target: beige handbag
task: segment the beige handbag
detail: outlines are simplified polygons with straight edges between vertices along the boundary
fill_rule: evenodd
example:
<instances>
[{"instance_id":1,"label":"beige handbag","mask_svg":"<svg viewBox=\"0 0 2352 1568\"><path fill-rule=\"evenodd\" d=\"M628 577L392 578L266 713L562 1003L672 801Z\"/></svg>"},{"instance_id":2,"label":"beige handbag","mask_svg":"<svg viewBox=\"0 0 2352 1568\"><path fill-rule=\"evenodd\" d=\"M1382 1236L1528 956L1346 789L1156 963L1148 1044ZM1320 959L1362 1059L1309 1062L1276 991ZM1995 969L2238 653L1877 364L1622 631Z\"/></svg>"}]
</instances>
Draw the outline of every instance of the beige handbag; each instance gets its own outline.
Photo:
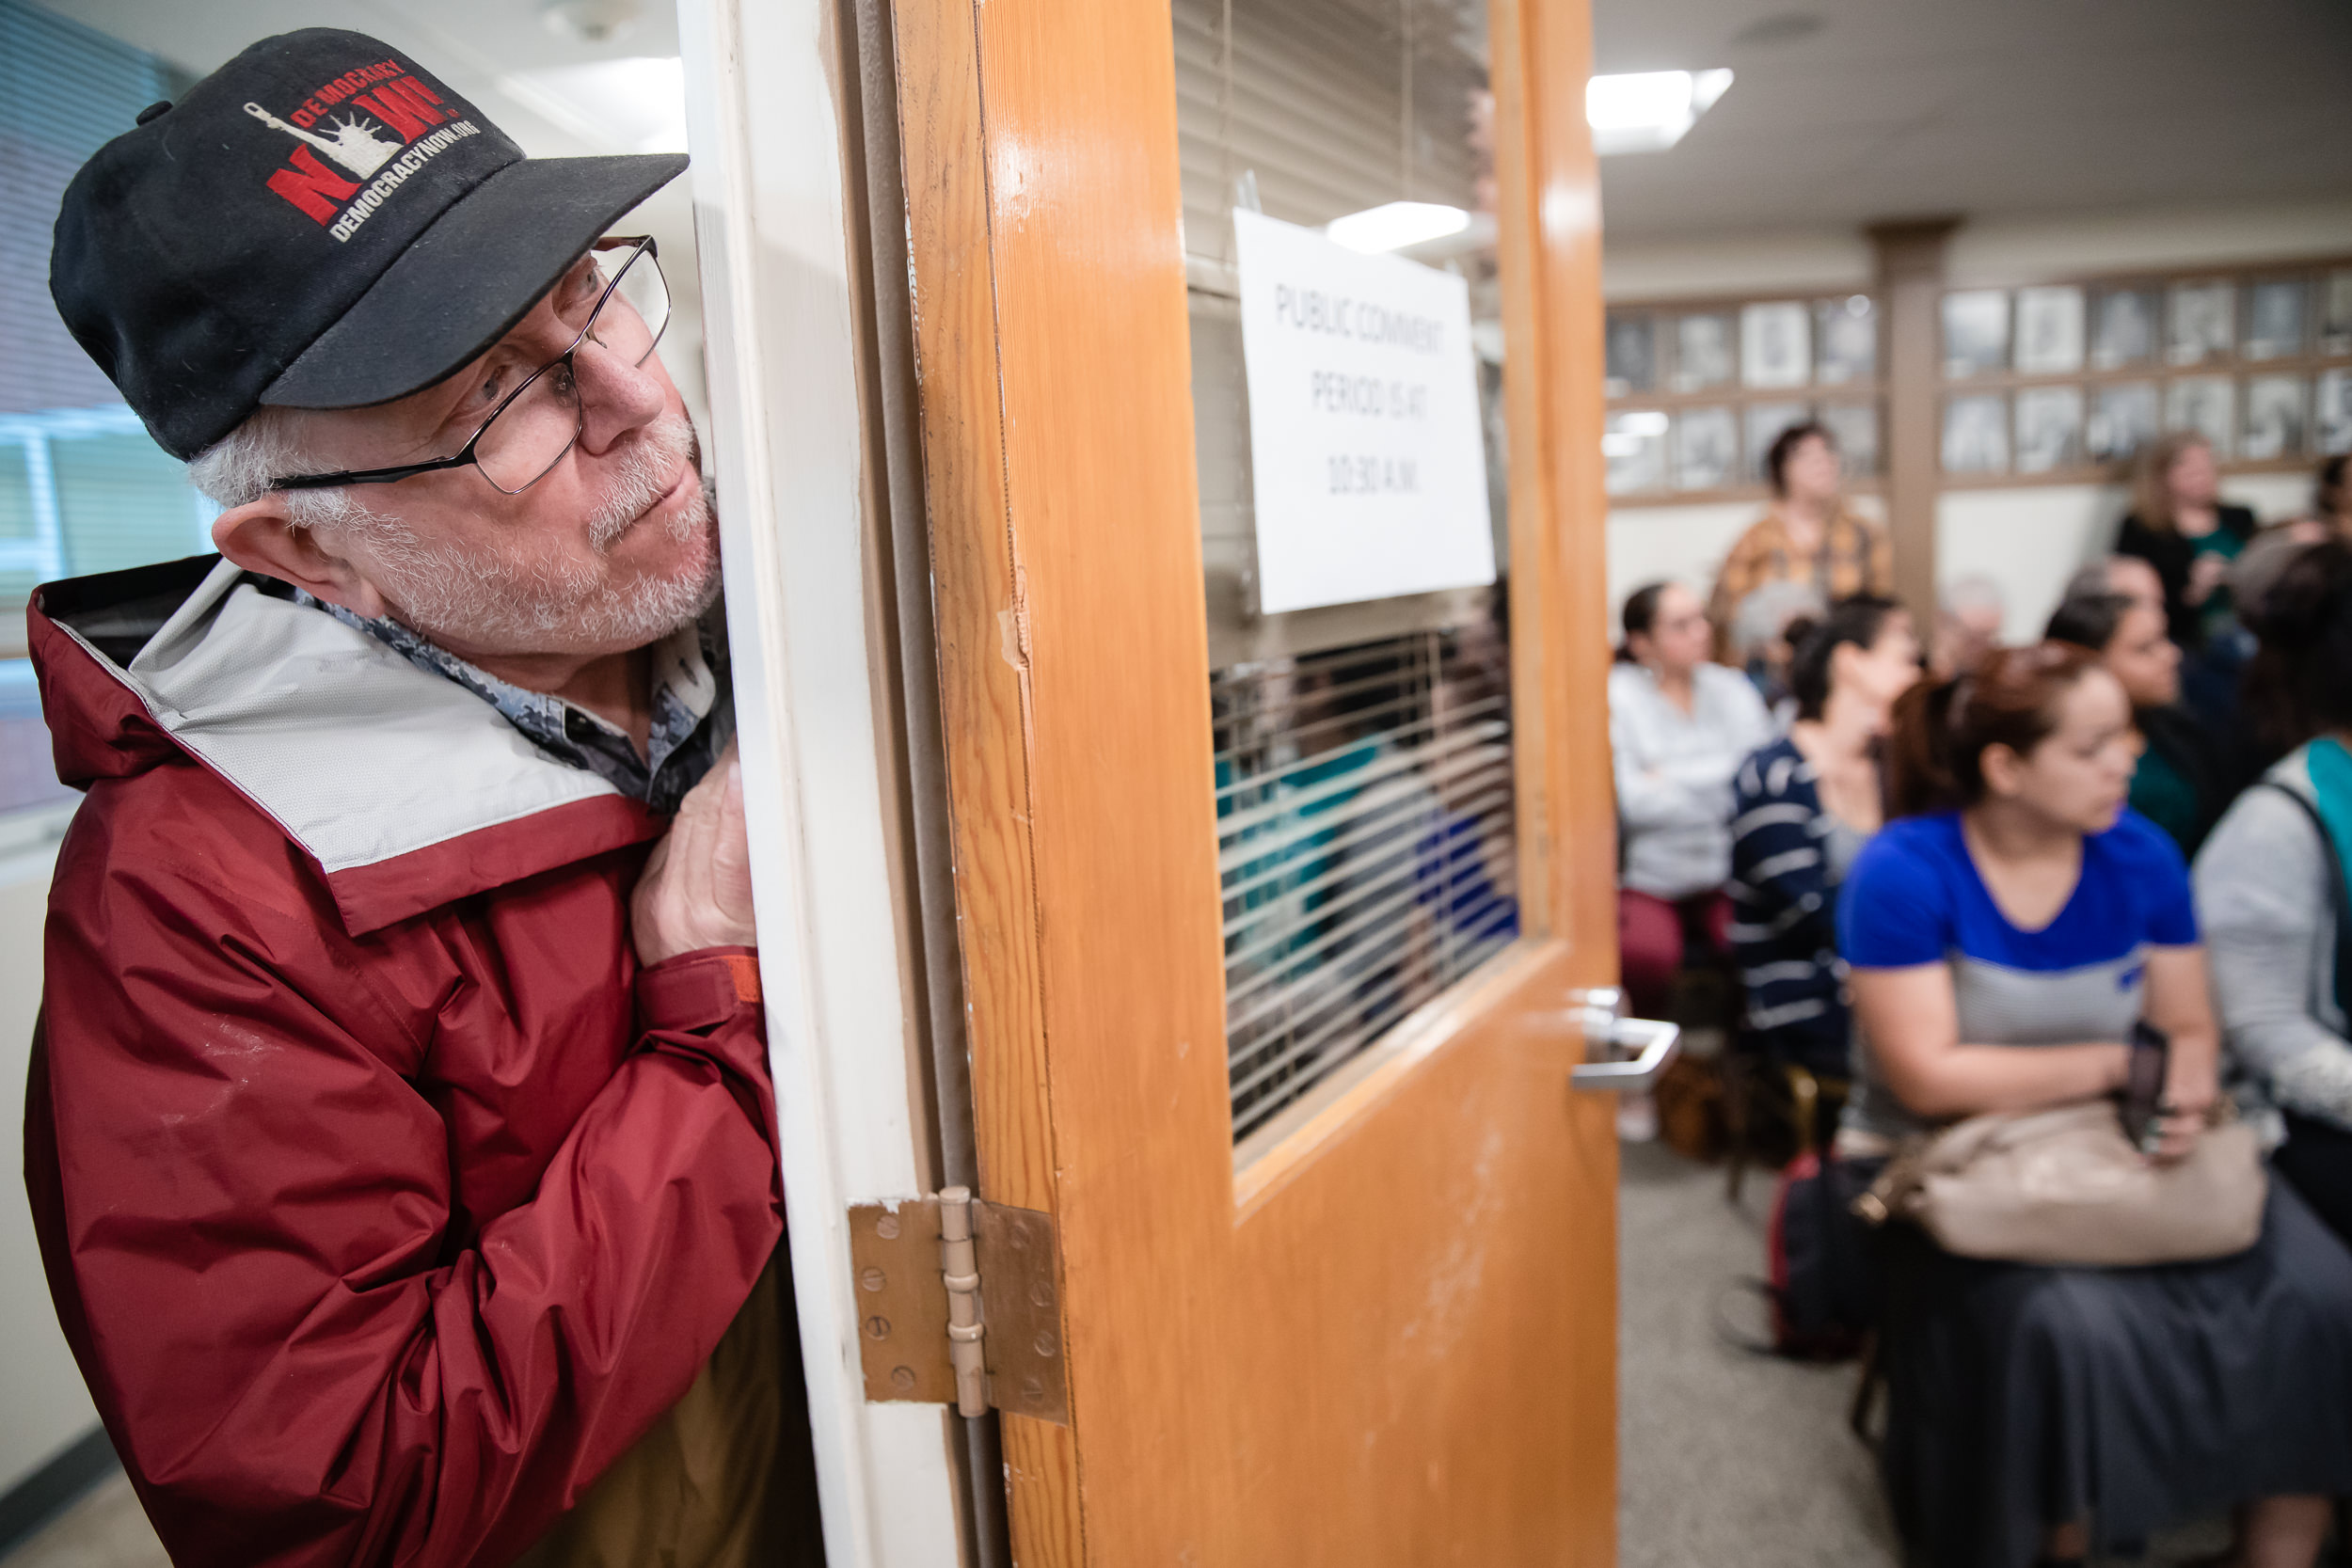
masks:
<instances>
[{"instance_id":1,"label":"beige handbag","mask_svg":"<svg viewBox=\"0 0 2352 1568\"><path fill-rule=\"evenodd\" d=\"M2187 1158L2166 1165L2151 1164L2127 1140L2114 1102L2104 1098L2035 1112L1981 1115L1907 1143L1853 1208L1866 1221L1908 1218L1922 1226L1946 1251L1963 1257L2057 1266L2125 1267L2213 1259L2243 1252L2260 1236L2267 1180L2255 1130L2229 1117L2201 1135Z\"/></svg>"}]
</instances>

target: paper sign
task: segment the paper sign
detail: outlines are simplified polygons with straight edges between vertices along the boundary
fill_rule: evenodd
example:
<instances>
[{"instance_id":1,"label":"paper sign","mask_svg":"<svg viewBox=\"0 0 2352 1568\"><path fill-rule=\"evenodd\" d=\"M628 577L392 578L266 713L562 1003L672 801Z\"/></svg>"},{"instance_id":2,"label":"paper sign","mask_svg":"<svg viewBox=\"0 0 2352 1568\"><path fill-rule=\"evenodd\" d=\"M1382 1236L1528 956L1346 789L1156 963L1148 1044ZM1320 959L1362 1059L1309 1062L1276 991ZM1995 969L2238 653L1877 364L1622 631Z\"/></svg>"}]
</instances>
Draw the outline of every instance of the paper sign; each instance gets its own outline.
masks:
<instances>
[{"instance_id":1,"label":"paper sign","mask_svg":"<svg viewBox=\"0 0 2352 1568\"><path fill-rule=\"evenodd\" d=\"M1395 257L1356 253L1311 230L1244 210L1234 212L1245 361L1250 413L1260 610L1268 613L1491 583L1496 574L1467 283L1460 277Z\"/></svg>"}]
</instances>

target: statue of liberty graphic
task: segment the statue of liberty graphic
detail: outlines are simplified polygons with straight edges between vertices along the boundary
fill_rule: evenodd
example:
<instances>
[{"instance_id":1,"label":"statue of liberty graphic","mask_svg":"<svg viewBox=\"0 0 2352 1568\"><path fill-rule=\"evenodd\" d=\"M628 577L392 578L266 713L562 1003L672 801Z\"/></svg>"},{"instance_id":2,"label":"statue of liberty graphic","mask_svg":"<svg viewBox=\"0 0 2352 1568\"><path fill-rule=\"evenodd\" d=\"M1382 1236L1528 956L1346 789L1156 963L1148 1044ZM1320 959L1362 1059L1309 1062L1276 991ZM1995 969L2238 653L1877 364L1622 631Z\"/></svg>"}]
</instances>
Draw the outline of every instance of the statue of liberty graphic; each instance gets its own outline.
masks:
<instances>
[{"instance_id":1,"label":"statue of liberty graphic","mask_svg":"<svg viewBox=\"0 0 2352 1568\"><path fill-rule=\"evenodd\" d=\"M355 116L326 126L335 133L331 138L294 126L275 116L257 103L249 102L243 105L246 112L264 123L310 145L360 179L369 178L402 150L402 143L381 139L364 120Z\"/></svg>"}]
</instances>

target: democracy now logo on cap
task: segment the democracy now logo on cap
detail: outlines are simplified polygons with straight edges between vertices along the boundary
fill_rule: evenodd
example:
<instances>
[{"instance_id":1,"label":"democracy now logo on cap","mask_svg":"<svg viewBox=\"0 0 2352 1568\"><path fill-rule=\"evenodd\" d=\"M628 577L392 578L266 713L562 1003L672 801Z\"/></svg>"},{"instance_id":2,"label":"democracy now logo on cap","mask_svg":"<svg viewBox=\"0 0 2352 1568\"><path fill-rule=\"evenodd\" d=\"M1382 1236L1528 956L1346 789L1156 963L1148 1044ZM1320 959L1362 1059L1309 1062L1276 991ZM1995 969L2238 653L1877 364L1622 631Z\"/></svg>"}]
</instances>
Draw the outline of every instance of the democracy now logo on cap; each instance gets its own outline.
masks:
<instances>
[{"instance_id":1,"label":"democracy now logo on cap","mask_svg":"<svg viewBox=\"0 0 2352 1568\"><path fill-rule=\"evenodd\" d=\"M425 161L464 137L481 134L477 123L462 118L436 132L445 119L444 100L390 58L358 69L320 87L294 109L292 122L249 101L244 110L262 124L308 144L294 149L290 165L269 176L268 187L344 241ZM354 178L345 179L321 164L320 152ZM330 116L328 105L349 103L351 112ZM339 213L338 202L351 205Z\"/></svg>"},{"instance_id":2,"label":"democracy now logo on cap","mask_svg":"<svg viewBox=\"0 0 2352 1568\"><path fill-rule=\"evenodd\" d=\"M686 166L677 154L532 160L471 104L418 62L364 34L317 27L263 40L101 149L72 180L59 211L50 284L64 321L167 451L192 458L262 405L341 409L389 401L426 388L466 364L513 325L606 229Z\"/></svg>"}]
</instances>

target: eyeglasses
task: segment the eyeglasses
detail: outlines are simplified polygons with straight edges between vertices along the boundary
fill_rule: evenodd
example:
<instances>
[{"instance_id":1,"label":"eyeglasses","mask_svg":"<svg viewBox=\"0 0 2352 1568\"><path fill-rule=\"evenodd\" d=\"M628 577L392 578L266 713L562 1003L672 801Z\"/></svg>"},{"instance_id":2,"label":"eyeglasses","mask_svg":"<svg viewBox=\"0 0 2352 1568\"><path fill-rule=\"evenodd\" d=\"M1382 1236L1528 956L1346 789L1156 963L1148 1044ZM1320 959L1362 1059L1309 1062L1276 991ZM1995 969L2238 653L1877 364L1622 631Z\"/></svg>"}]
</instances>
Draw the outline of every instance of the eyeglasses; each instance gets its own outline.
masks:
<instances>
[{"instance_id":1,"label":"eyeglasses","mask_svg":"<svg viewBox=\"0 0 2352 1568\"><path fill-rule=\"evenodd\" d=\"M485 382L470 395L498 403L460 451L446 458L391 467L278 478L268 488L285 490L395 483L417 475L473 465L494 487L509 495L519 494L546 476L579 439L583 417L574 356L590 341L634 369L650 357L671 316L671 302L652 236L601 240L590 252L588 266L569 272L553 291L559 321L597 293L578 335L562 354L540 366L501 396L501 383L509 373L494 356L481 371Z\"/></svg>"}]
</instances>

